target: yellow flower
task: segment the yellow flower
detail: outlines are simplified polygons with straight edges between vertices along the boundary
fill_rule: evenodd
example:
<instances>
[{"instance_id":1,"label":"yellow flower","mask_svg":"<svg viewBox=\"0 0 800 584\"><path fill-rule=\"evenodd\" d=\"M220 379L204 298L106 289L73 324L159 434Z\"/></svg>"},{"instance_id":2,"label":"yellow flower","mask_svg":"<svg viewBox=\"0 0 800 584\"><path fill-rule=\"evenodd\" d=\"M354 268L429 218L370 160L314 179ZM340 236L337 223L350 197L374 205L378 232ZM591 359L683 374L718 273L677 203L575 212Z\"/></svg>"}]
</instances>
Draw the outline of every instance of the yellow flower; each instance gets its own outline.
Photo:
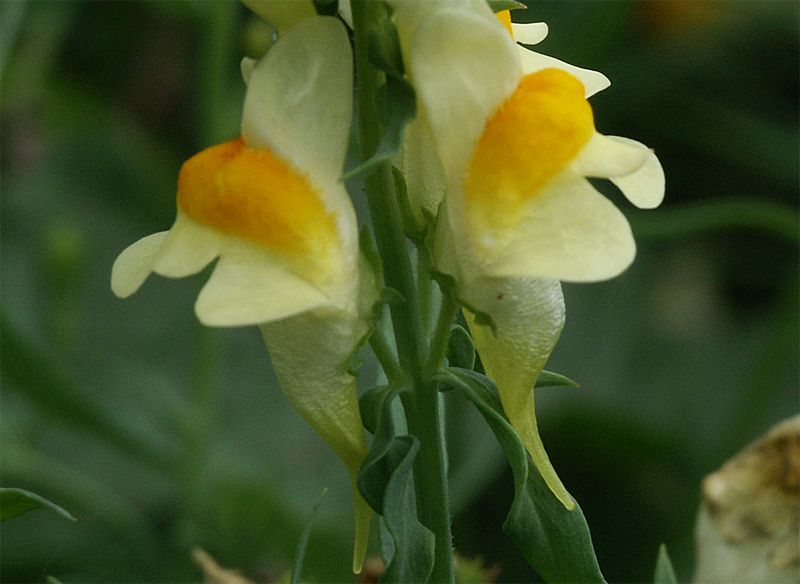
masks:
<instances>
[{"instance_id":1,"label":"yellow flower","mask_svg":"<svg viewBox=\"0 0 800 584\"><path fill-rule=\"evenodd\" d=\"M178 181L177 217L170 231L149 235L130 246L117 258L112 271L112 290L123 299L136 291L152 271L167 277L181 277L196 273L218 258L210 278L200 293L195 306L198 318L209 326L260 326L282 389L298 412L318 431L346 465L353 481L356 505L356 540L353 570L360 570L366 547L371 512L355 488L355 480L366 451L353 376L347 370L349 357L368 330L367 316L376 297L374 276L359 257L356 215L340 178L348 144L352 103L352 57L345 27L334 18L312 16L292 25L250 73L244 108L240 139L206 149L185 162Z\"/></svg>"},{"instance_id":2,"label":"yellow flower","mask_svg":"<svg viewBox=\"0 0 800 584\"><path fill-rule=\"evenodd\" d=\"M446 0L431 3L397 0L393 5L407 69L418 96L421 114L411 153L424 158L427 131L443 175L439 183L429 176L427 182L446 194L436 229L436 268L455 277L458 294L464 305L491 318L494 330L467 314L475 342L489 376L495 380L505 410L551 490L569 509L575 505L549 462L537 430L532 388L563 327L564 309L559 280L585 282L613 278L633 261L635 246L626 218L588 182L587 177L610 178L634 204L645 209L657 206L663 197L664 179L660 164L649 148L631 140L598 134L586 96L603 86L603 78L545 59L517 45L483 0ZM410 175L419 163L407 153L403 163ZM416 203L431 208L431 201L422 194Z\"/></svg>"}]
</instances>

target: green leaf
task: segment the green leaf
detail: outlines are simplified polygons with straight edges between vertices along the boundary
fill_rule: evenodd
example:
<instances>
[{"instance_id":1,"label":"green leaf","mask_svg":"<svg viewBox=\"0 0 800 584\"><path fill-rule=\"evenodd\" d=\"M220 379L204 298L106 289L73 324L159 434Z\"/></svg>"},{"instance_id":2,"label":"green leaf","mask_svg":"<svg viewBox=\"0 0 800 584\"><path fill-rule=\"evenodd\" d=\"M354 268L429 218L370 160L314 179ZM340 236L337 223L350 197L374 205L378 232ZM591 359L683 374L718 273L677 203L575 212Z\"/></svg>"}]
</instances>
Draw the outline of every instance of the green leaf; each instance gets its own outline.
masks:
<instances>
[{"instance_id":1,"label":"green leaf","mask_svg":"<svg viewBox=\"0 0 800 584\"><path fill-rule=\"evenodd\" d=\"M396 436L396 425L393 418L392 405L399 391L395 388L385 393L380 409L381 414L370 450L357 479L358 488L364 498L376 512L383 516L384 527L390 541L383 542L392 557L385 557L386 569L380 582L426 582L432 570L434 561L434 535L420 523L416 513L416 504L413 487L413 464L419 449L419 442L414 436Z\"/></svg>"},{"instance_id":2,"label":"green leaf","mask_svg":"<svg viewBox=\"0 0 800 584\"><path fill-rule=\"evenodd\" d=\"M464 369L448 368L435 377L440 382L462 390L470 401L474 403L486 420L499 442L512 468L515 484L515 494L510 511L503 525L504 530L516 544L532 567L548 582L600 583L605 582L596 559L587 522L577 502L574 510L568 511L552 493L534 467L530 465L527 453L518 436L506 418L494 383L483 375Z\"/></svg>"},{"instance_id":3,"label":"green leaf","mask_svg":"<svg viewBox=\"0 0 800 584\"><path fill-rule=\"evenodd\" d=\"M395 389L388 385L382 385L371 389L362 394L359 398L359 407L360 413L364 427L372 434L376 434L381 416L381 410L387 394Z\"/></svg>"},{"instance_id":4,"label":"green leaf","mask_svg":"<svg viewBox=\"0 0 800 584\"><path fill-rule=\"evenodd\" d=\"M336 16L338 12L338 0L312 0L317 14L325 16Z\"/></svg>"},{"instance_id":5,"label":"green leaf","mask_svg":"<svg viewBox=\"0 0 800 584\"><path fill-rule=\"evenodd\" d=\"M656 564L654 576L654 584L677 584L677 579L670 559L667 552L666 546L662 544L659 549L657 562Z\"/></svg>"},{"instance_id":6,"label":"green leaf","mask_svg":"<svg viewBox=\"0 0 800 584\"><path fill-rule=\"evenodd\" d=\"M392 160L398 152L402 143L403 131L405 127L416 115L416 97L412 86L402 78L387 76L385 83L376 95L383 129L383 134L381 140L372 156L344 174L341 180L346 181L371 173L380 163Z\"/></svg>"},{"instance_id":7,"label":"green leaf","mask_svg":"<svg viewBox=\"0 0 800 584\"><path fill-rule=\"evenodd\" d=\"M514 0L486 0L491 10L495 13L500 12L506 10L525 9L527 7L524 3Z\"/></svg>"},{"instance_id":8,"label":"green leaf","mask_svg":"<svg viewBox=\"0 0 800 584\"><path fill-rule=\"evenodd\" d=\"M395 186L395 190L401 213L405 233L411 240L419 245L423 244L427 235L429 226L424 222L418 222L415 218L409 198L405 179L401 171L396 167L392 165L392 173Z\"/></svg>"},{"instance_id":9,"label":"green leaf","mask_svg":"<svg viewBox=\"0 0 800 584\"><path fill-rule=\"evenodd\" d=\"M433 280L435 280L444 294L448 294L453 298L464 308L470 311L475 317L475 322L480 325L489 327L495 335L496 333L496 324L489 314L477 309L470 304L458 297L456 280L452 275L433 269L430 273Z\"/></svg>"},{"instance_id":10,"label":"green leaf","mask_svg":"<svg viewBox=\"0 0 800 584\"><path fill-rule=\"evenodd\" d=\"M301 576L306 553L314 522L317 516L322 503L327 493L327 487L321 493L312 509L310 518L302 533L296 549L290 580L291 584L299 584L301 581Z\"/></svg>"},{"instance_id":11,"label":"green leaf","mask_svg":"<svg viewBox=\"0 0 800 584\"><path fill-rule=\"evenodd\" d=\"M472 370L475 363L475 348L472 338L467 330L463 327L456 324L451 327L446 356L450 366Z\"/></svg>"},{"instance_id":12,"label":"green leaf","mask_svg":"<svg viewBox=\"0 0 800 584\"><path fill-rule=\"evenodd\" d=\"M581 386L573 380L563 375L545 370L542 370L536 380L535 387L546 387L565 386L577 388Z\"/></svg>"},{"instance_id":13,"label":"green leaf","mask_svg":"<svg viewBox=\"0 0 800 584\"><path fill-rule=\"evenodd\" d=\"M386 3L382 3L382 10L376 10L367 32L369 55L371 63L383 71L389 76L399 79L404 77L404 69L400 41L389 11L389 7Z\"/></svg>"},{"instance_id":14,"label":"green leaf","mask_svg":"<svg viewBox=\"0 0 800 584\"><path fill-rule=\"evenodd\" d=\"M17 488L0 488L0 522L38 508L44 507L49 509L71 521L76 521L76 518L66 510L52 502L36 494L29 491Z\"/></svg>"}]
</instances>

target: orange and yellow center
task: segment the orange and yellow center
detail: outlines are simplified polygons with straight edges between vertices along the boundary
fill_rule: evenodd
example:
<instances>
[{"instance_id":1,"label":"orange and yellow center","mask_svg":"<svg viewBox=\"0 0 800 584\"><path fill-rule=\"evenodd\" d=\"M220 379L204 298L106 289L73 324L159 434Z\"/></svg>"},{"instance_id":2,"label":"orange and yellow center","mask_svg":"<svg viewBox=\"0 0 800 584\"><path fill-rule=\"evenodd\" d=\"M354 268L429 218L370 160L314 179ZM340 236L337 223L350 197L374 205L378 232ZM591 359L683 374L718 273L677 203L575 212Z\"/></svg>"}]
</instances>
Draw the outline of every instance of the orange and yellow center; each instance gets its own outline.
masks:
<instances>
[{"instance_id":1,"label":"orange and yellow center","mask_svg":"<svg viewBox=\"0 0 800 584\"><path fill-rule=\"evenodd\" d=\"M584 96L584 87L580 81L568 73L557 69L546 69L524 77L515 91L488 121L471 157L464 182L468 219L474 234L488 234L512 228L518 223L525 205L578 154L594 132L592 111Z\"/></svg>"},{"instance_id":2,"label":"orange and yellow center","mask_svg":"<svg viewBox=\"0 0 800 584\"><path fill-rule=\"evenodd\" d=\"M185 162L180 172L178 188L178 204L181 210L198 223L213 227L223 232L287 255L291 259L318 262L329 252L337 247L337 234L335 218L325 207L317 192L307 179L269 150L249 148L242 140L235 140L205 149Z\"/></svg>"}]
</instances>

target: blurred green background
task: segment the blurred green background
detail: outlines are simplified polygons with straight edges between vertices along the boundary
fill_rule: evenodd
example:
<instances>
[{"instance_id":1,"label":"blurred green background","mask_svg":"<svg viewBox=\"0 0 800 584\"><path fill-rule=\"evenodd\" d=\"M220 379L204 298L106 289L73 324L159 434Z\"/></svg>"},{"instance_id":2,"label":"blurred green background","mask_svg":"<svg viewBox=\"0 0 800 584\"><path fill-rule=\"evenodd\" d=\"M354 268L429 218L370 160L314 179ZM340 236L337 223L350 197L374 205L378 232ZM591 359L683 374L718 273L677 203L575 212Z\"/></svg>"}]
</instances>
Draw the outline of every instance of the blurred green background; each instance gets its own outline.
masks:
<instances>
[{"instance_id":1,"label":"blurred green background","mask_svg":"<svg viewBox=\"0 0 800 584\"><path fill-rule=\"evenodd\" d=\"M238 61L263 52L268 31L235 2L12 2L0 2L2 241L2 485L28 488L67 508L79 519L73 524L43 510L4 523L1 536L3 581L183 582L202 578L190 555L196 545L257 581L271 581L289 568L297 539L321 490L329 487L309 548L305 573L316 582L349 581L351 523L348 480L339 463L290 408L278 389L257 329L208 330L196 324L191 306L207 274L175 282L154 277L129 301L117 300L108 289L111 264L119 251L143 235L168 228L173 219L176 177L182 161L207 145L236 137L243 93ZM599 131L637 138L655 148L667 172L667 200L660 210L639 213L612 191L608 194L629 215L640 248L636 263L624 276L603 284L566 286L568 325L548 368L580 381L582 388L539 391L541 428L551 459L588 517L601 566L611 582L649 581L659 544L666 541L682 580L692 576L694 523L701 479L774 423L798 410L798 4L793 1L533 2L515 20L549 22L551 34L538 50L607 73L614 85L592 99ZM455 545L461 554L501 566L500 581L529 582L536 578L500 530L512 496L511 476L487 427L459 396L448 396ZM365 389L376 373L367 365L362 380Z\"/></svg>"}]
</instances>

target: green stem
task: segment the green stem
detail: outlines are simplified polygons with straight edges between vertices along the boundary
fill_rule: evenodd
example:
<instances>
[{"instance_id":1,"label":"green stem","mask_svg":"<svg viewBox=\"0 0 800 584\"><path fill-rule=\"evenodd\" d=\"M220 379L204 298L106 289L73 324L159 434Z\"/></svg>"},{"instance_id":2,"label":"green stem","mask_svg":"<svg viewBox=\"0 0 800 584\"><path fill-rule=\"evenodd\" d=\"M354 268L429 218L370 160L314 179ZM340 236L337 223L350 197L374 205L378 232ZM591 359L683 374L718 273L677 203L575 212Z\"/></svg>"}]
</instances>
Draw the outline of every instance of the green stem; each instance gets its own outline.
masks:
<instances>
[{"instance_id":1,"label":"green stem","mask_svg":"<svg viewBox=\"0 0 800 584\"><path fill-rule=\"evenodd\" d=\"M430 582L454 583L446 462L439 398L436 384L426 377L426 365L429 361L428 348L421 317L419 297L402 223L402 217L390 164L386 161L364 180L378 249L382 258L385 284L399 291L404 300L390 306L399 360L403 371L409 376L412 390L403 400L410 433L418 438L421 446L415 465L414 477L418 511L421 522L433 532L435 537L435 560ZM384 8L381 3L367 0L355 0L352 4L354 26L357 81L356 95L359 120L360 156L364 161L374 152L380 142L382 130L375 97L385 77L369 60L369 25ZM428 273L420 273L417 277L428 278Z\"/></svg>"},{"instance_id":2,"label":"green stem","mask_svg":"<svg viewBox=\"0 0 800 584\"><path fill-rule=\"evenodd\" d=\"M431 319L431 305L432 281L428 274L431 268L429 255L424 249L419 249L417 255L417 287L420 300L420 313L425 331L429 331Z\"/></svg>"},{"instance_id":3,"label":"green stem","mask_svg":"<svg viewBox=\"0 0 800 584\"><path fill-rule=\"evenodd\" d=\"M446 352L451 329L457 312L458 306L454 300L448 293L442 294L442 302L437 319L426 364L425 371L426 378L430 378L436 374L443 363Z\"/></svg>"},{"instance_id":4,"label":"green stem","mask_svg":"<svg viewBox=\"0 0 800 584\"><path fill-rule=\"evenodd\" d=\"M399 381L403 376L402 370L398 364L394 353L382 330L377 327L370 337L370 345L390 383L394 381Z\"/></svg>"},{"instance_id":5,"label":"green stem","mask_svg":"<svg viewBox=\"0 0 800 584\"><path fill-rule=\"evenodd\" d=\"M207 11L204 26L205 39L202 48L201 62L203 66L200 72L200 101L203 148L231 137L227 111L229 100L225 100L229 78L230 64L235 61L232 57L233 53L238 7L235 2L210 2L205 7Z\"/></svg>"}]
</instances>

